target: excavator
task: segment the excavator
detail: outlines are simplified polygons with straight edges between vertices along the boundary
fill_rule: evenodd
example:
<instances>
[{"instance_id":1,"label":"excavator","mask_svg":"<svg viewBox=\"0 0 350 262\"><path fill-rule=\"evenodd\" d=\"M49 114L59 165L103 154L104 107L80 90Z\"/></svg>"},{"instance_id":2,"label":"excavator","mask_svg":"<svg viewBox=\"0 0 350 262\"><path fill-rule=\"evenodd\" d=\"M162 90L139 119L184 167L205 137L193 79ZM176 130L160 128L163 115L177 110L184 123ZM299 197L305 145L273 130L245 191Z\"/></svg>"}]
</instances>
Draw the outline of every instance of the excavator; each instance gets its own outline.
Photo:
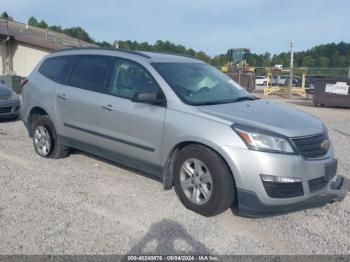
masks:
<instances>
[{"instance_id":1,"label":"excavator","mask_svg":"<svg viewBox=\"0 0 350 262\"><path fill-rule=\"evenodd\" d=\"M221 70L243 87L248 91L251 92L255 90L255 68L250 66L247 62L250 52L249 48L232 48L227 51L227 57L229 61L228 63L221 67Z\"/></svg>"}]
</instances>

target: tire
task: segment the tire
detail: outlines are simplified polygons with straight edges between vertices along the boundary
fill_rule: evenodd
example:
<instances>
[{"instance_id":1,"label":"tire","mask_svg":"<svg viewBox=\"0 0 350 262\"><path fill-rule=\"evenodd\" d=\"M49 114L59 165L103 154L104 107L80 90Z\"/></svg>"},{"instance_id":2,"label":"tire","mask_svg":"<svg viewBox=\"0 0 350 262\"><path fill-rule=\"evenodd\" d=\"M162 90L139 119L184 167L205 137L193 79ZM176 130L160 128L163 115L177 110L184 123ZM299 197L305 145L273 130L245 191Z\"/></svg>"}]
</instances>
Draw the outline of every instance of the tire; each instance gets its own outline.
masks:
<instances>
[{"instance_id":1,"label":"tire","mask_svg":"<svg viewBox=\"0 0 350 262\"><path fill-rule=\"evenodd\" d=\"M267 82L265 80L263 83L263 86L266 86Z\"/></svg>"},{"instance_id":2,"label":"tire","mask_svg":"<svg viewBox=\"0 0 350 262\"><path fill-rule=\"evenodd\" d=\"M35 151L38 155L43 157L57 159L66 157L69 153L69 149L62 145L52 122L47 115L39 115L34 117L32 125L33 143ZM49 142L50 146L48 147L46 143L46 150L40 148L38 140L38 135L37 137L36 132L42 133Z\"/></svg>"},{"instance_id":3,"label":"tire","mask_svg":"<svg viewBox=\"0 0 350 262\"><path fill-rule=\"evenodd\" d=\"M236 190L233 177L225 161L214 151L202 145L193 144L185 147L179 153L176 159L174 167L174 183L175 191L180 200L185 207L195 212L207 217L216 215L223 212L234 205L236 201ZM208 180L208 174L211 178L210 183L199 182L203 184L198 185L198 178L195 174L194 167L199 161L203 164L199 170L203 175L207 177L205 180ZM192 188L184 189L183 185L188 184L183 181L195 181L197 179L197 184L194 182L191 184L196 184ZM184 179L184 176L186 176L190 173L185 170L190 170L194 172L193 176L189 176ZM200 192L198 196L193 200L193 192ZM206 200L202 191L206 191L206 196L210 195ZM195 202L202 201L204 203L195 203Z\"/></svg>"}]
</instances>

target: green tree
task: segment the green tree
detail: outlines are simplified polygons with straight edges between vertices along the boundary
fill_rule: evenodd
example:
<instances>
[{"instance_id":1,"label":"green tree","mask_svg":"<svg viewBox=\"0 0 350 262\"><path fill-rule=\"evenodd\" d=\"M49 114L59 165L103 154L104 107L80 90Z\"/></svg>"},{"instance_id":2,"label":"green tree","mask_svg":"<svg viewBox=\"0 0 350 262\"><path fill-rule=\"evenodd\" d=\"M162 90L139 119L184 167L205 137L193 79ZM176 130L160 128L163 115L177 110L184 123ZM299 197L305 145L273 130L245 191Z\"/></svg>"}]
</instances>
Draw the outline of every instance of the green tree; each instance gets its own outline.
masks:
<instances>
[{"instance_id":1,"label":"green tree","mask_svg":"<svg viewBox=\"0 0 350 262\"><path fill-rule=\"evenodd\" d=\"M207 62L211 62L211 57L206 54L206 53L202 51L196 52L196 51L192 49L188 49L185 47L181 45L177 45L169 41L167 41L157 40L153 45L148 43L149 42L140 42L127 40L123 41L122 40L118 41L114 41L114 45L118 44L119 48L124 49L136 50L145 51L155 51L175 53L184 54L192 56ZM215 60L217 64L219 60Z\"/></svg>"},{"instance_id":2,"label":"green tree","mask_svg":"<svg viewBox=\"0 0 350 262\"><path fill-rule=\"evenodd\" d=\"M211 64L214 66L219 68L228 63L228 59L226 55L220 54L222 55L217 55L212 58L211 60Z\"/></svg>"},{"instance_id":3,"label":"green tree","mask_svg":"<svg viewBox=\"0 0 350 262\"><path fill-rule=\"evenodd\" d=\"M262 62L262 66L267 67L271 65L271 54L267 52L263 55Z\"/></svg>"},{"instance_id":4,"label":"green tree","mask_svg":"<svg viewBox=\"0 0 350 262\"><path fill-rule=\"evenodd\" d=\"M5 11L0 15L0 19L6 19L4 20L14 21L14 19L13 19L11 15L10 17L6 11Z\"/></svg>"},{"instance_id":5,"label":"green tree","mask_svg":"<svg viewBox=\"0 0 350 262\"><path fill-rule=\"evenodd\" d=\"M309 56L305 56L303 59L303 66L310 67L315 67L316 63L315 64L315 60L316 59L312 58L312 56L308 55Z\"/></svg>"},{"instance_id":6,"label":"green tree","mask_svg":"<svg viewBox=\"0 0 350 262\"><path fill-rule=\"evenodd\" d=\"M61 26L57 26L53 25L54 26L49 26L49 29L56 32L61 33L63 33L63 28L62 30Z\"/></svg>"},{"instance_id":7,"label":"green tree","mask_svg":"<svg viewBox=\"0 0 350 262\"><path fill-rule=\"evenodd\" d=\"M333 53L332 54L330 58L330 66L332 67L336 67L341 66L340 61L340 55L338 51L337 50Z\"/></svg>"},{"instance_id":8,"label":"green tree","mask_svg":"<svg viewBox=\"0 0 350 262\"><path fill-rule=\"evenodd\" d=\"M318 67L324 68L329 67L329 58L324 56L320 56L322 57L319 57L316 63Z\"/></svg>"},{"instance_id":9,"label":"green tree","mask_svg":"<svg viewBox=\"0 0 350 262\"><path fill-rule=\"evenodd\" d=\"M31 16L28 21L27 23L28 25L38 27L39 23L37 19L33 16Z\"/></svg>"},{"instance_id":10,"label":"green tree","mask_svg":"<svg viewBox=\"0 0 350 262\"><path fill-rule=\"evenodd\" d=\"M210 58L205 52L201 51L200 50L197 54L197 58L204 61L209 63L210 62Z\"/></svg>"},{"instance_id":11,"label":"green tree","mask_svg":"<svg viewBox=\"0 0 350 262\"><path fill-rule=\"evenodd\" d=\"M94 43L94 41L90 36L83 28L79 27L73 27L71 28L67 28L63 30L63 34L64 33L72 37L85 41L90 43Z\"/></svg>"},{"instance_id":12,"label":"green tree","mask_svg":"<svg viewBox=\"0 0 350 262\"><path fill-rule=\"evenodd\" d=\"M101 42L95 42L95 44L101 47L106 48L111 48L112 46L109 42L103 41Z\"/></svg>"},{"instance_id":13,"label":"green tree","mask_svg":"<svg viewBox=\"0 0 350 262\"><path fill-rule=\"evenodd\" d=\"M46 29L48 29L48 25L44 20L40 20L42 21L38 24L38 27Z\"/></svg>"}]
</instances>

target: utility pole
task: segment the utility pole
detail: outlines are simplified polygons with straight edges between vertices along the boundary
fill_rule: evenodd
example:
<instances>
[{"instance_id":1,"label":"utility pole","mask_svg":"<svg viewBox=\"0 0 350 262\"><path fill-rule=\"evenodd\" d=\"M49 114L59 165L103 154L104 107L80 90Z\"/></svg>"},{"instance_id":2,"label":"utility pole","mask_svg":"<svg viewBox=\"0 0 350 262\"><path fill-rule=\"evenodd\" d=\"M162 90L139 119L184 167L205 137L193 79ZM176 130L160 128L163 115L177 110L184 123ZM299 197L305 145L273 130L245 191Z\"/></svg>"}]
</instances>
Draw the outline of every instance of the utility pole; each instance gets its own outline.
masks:
<instances>
[{"instance_id":1,"label":"utility pole","mask_svg":"<svg viewBox=\"0 0 350 262\"><path fill-rule=\"evenodd\" d=\"M348 78L350 78L350 68L349 66L348 74Z\"/></svg>"},{"instance_id":2,"label":"utility pole","mask_svg":"<svg viewBox=\"0 0 350 262\"><path fill-rule=\"evenodd\" d=\"M294 55L293 46L293 42L291 42L290 45L290 54L291 52L290 61L289 79L288 92L288 98L291 98L291 93L293 82L293 73Z\"/></svg>"}]
</instances>

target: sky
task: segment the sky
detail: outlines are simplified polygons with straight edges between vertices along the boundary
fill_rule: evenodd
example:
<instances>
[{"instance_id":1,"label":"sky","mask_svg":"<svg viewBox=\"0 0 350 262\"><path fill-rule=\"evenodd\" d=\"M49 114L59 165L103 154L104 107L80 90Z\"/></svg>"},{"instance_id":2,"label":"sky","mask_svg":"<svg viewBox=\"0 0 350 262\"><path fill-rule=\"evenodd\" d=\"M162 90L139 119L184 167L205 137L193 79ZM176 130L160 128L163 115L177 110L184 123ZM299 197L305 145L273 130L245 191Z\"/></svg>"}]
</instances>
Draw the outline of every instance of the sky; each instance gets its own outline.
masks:
<instances>
[{"instance_id":1,"label":"sky","mask_svg":"<svg viewBox=\"0 0 350 262\"><path fill-rule=\"evenodd\" d=\"M346 0L101 0L95 1L83 0L0 0L0 12L5 10L17 21L26 22L30 16L34 16L39 20L44 20L50 25L60 25L64 27L82 26L96 41L133 40L153 43L157 40L166 40L214 55L224 53L230 48L249 48L252 52L259 53L268 52L274 54L288 50L292 40L296 50L306 50L316 45L342 41L350 42L349 17L350 1Z\"/></svg>"}]
</instances>

